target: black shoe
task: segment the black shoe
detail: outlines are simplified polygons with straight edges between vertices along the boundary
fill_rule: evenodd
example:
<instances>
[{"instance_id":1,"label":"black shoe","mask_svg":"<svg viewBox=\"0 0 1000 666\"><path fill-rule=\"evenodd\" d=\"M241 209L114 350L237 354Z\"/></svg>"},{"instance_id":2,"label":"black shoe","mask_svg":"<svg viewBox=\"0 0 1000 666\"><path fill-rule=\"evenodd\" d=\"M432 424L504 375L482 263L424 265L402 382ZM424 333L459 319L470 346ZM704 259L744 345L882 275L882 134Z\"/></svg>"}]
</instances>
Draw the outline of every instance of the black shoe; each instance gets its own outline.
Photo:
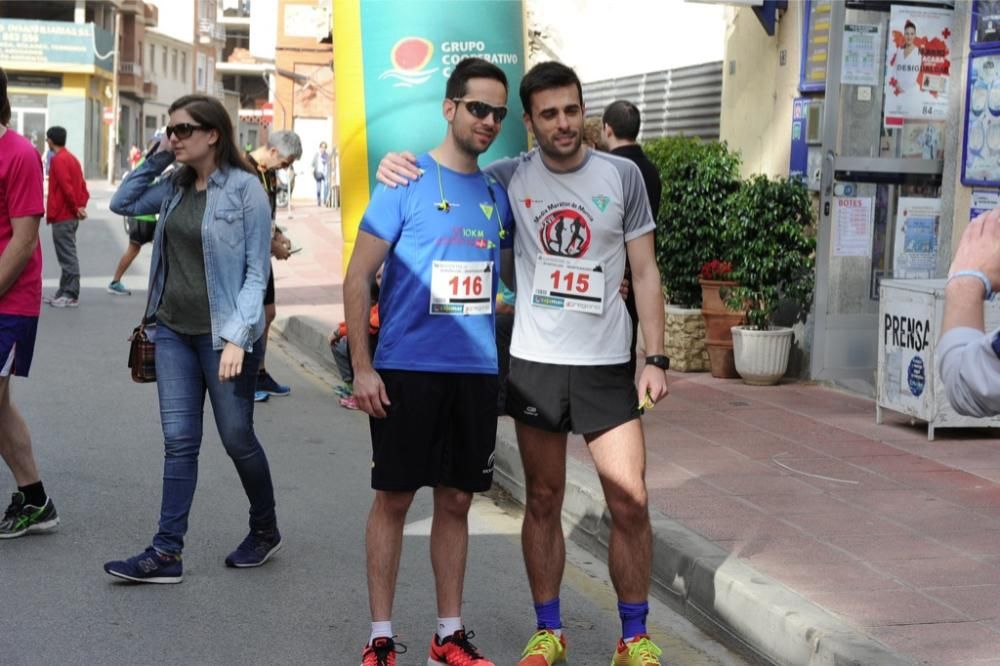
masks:
<instances>
[{"instance_id":1,"label":"black shoe","mask_svg":"<svg viewBox=\"0 0 1000 666\"><path fill-rule=\"evenodd\" d=\"M0 524L0 539L8 539L20 537L30 533L45 532L53 529L58 526L60 521L52 500L48 498L43 506L39 507L24 503L26 499L24 494L19 491L13 494L11 503L8 507Z\"/></svg>"},{"instance_id":2,"label":"black shoe","mask_svg":"<svg viewBox=\"0 0 1000 666\"><path fill-rule=\"evenodd\" d=\"M282 539L276 528L272 530L252 530L239 546L225 559L225 566L239 568L249 568L261 566L267 562L273 554L277 552L282 546Z\"/></svg>"}]
</instances>

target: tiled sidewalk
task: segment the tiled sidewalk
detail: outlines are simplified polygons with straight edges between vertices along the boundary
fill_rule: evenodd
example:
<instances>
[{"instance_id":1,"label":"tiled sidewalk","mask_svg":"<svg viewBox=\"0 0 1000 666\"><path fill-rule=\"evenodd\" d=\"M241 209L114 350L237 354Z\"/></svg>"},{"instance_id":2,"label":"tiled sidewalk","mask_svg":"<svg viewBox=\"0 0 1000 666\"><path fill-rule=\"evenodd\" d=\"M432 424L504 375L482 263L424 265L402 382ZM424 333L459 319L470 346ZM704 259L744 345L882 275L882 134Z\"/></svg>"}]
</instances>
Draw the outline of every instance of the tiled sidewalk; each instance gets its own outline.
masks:
<instances>
[{"instance_id":1,"label":"tiled sidewalk","mask_svg":"<svg viewBox=\"0 0 1000 666\"><path fill-rule=\"evenodd\" d=\"M802 382L762 388L700 374L670 373L670 396L644 417L648 454L648 480L652 507L697 532L751 566L899 652L929 665L1000 664L1000 443L987 430L939 430L936 442L927 442L925 425L909 426L907 418L887 412L885 425L876 426L873 401ZM340 215L306 205L278 218L301 252L286 262L275 262L279 318L303 315L327 331L342 319ZM576 458L590 464L583 441L575 437L571 450Z\"/></svg>"},{"instance_id":2,"label":"tiled sidewalk","mask_svg":"<svg viewBox=\"0 0 1000 666\"><path fill-rule=\"evenodd\" d=\"M927 442L925 425L909 426L906 417L889 415L885 425L875 426L873 401L810 384L786 384L771 388L749 387L738 381L671 373L671 395L645 418L649 464L648 477L652 506L706 537L745 562L900 652L929 664L1000 664L1000 464L998 442L985 430L947 430L934 442ZM574 455L587 459L582 443L576 443Z\"/></svg>"}]
</instances>

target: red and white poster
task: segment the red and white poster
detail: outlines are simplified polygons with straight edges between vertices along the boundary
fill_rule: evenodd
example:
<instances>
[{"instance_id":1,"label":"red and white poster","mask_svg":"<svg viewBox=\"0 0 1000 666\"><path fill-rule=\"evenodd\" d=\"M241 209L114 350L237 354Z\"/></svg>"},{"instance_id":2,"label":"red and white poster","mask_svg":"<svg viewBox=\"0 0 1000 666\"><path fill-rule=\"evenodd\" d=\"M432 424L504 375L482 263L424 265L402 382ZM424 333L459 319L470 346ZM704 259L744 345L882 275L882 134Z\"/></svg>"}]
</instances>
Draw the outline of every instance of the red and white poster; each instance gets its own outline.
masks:
<instances>
[{"instance_id":1,"label":"red and white poster","mask_svg":"<svg viewBox=\"0 0 1000 666\"><path fill-rule=\"evenodd\" d=\"M892 5L887 45L885 88L884 123L886 128L903 127L905 120L945 120L947 113L950 78L953 10Z\"/></svg>"}]
</instances>

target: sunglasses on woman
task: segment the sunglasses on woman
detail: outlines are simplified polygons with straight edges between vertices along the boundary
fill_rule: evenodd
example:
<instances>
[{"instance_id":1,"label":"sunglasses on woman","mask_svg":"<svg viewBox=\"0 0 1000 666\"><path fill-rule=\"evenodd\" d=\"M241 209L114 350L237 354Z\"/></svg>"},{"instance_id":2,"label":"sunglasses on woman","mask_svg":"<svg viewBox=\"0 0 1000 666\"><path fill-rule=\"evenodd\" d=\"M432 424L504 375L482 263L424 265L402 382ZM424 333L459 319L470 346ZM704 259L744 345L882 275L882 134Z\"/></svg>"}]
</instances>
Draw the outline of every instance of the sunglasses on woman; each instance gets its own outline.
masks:
<instances>
[{"instance_id":1,"label":"sunglasses on woman","mask_svg":"<svg viewBox=\"0 0 1000 666\"><path fill-rule=\"evenodd\" d=\"M492 113L495 122L500 123L506 116L509 110L504 106L493 106L484 102L471 100L467 100L460 98L453 98L452 101L458 104L464 103L468 111L475 117L479 119L484 119Z\"/></svg>"},{"instance_id":2,"label":"sunglasses on woman","mask_svg":"<svg viewBox=\"0 0 1000 666\"><path fill-rule=\"evenodd\" d=\"M168 125L165 129L168 140L175 134L179 140L184 140L191 137L195 130L205 130L209 129L202 125L197 125L189 123L181 123L174 125Z\"/></svg>"}]
</instances>

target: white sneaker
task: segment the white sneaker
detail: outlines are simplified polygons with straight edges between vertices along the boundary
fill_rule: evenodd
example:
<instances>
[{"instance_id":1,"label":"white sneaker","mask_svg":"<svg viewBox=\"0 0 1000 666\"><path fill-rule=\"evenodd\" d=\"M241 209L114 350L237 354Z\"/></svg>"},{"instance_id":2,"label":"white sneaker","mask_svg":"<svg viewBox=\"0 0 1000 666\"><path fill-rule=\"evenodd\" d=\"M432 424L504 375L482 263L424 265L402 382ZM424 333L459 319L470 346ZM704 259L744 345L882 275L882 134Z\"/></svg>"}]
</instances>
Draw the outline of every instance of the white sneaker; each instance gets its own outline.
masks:
<instances>
[{"instance_id":1,"label":"white sneaker","mask_svg":"<svg viewBox=\"0 0 1000 666\"><path fill-rule=\"evenodd\" d=\"M78 299L62 296L54 299L49 303L52 307L59 308L73 308L78 307Z\"/></svg>"},{"instance_id":2,"label":"white sneaker","mask_svg":"<svg viewBox=\"0 0 1000 666\"><path fill-rule=\"evenodd\" d=\"M43 296L42 301L45 304L51 305L55 297L51 296Z\"/></svg>"}]
</instances>

